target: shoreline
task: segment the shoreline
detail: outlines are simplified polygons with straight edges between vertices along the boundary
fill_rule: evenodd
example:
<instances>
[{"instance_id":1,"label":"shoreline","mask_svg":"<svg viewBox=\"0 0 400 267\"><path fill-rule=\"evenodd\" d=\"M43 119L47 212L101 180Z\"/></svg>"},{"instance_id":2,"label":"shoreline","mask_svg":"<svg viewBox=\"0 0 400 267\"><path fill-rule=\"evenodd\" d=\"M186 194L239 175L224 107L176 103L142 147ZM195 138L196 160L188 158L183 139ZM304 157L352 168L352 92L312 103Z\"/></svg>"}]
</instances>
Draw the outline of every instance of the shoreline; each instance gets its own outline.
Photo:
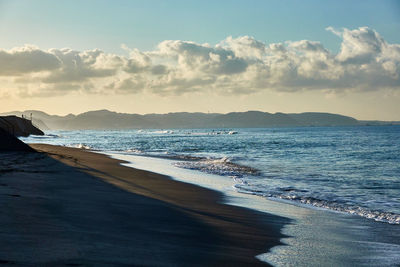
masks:
<instances>
[{"instance_id":1,"label":"shoreline","mask_svg":"<svg viewBox=\"0 0 400 267\"><path fill-rule=\"evenodd\" d=\"M291 220L289 224L284 225L282 233L287 236L281 239L283 245L275 246L268 252L256 257L275 266L320 266L322 261L325 265L358 266L368 266L372 265L391 266L400 263L400 229L397 225L374 221L360 216L332 210L299 205L283 201L271 200L255 195L241 193L235 190L233 180L228 177L205 173L198 170L183 169L173 165L174 160L125 154L116 152L98 152L105 153L113 158L130 162L122 164L133 168L155 172L171 177L175 180L192 184L220 192L224 195L224 203L265 213L285 217Z\"/></svg>"},{"instance_id":2,"label":"shoreline","mask_svg":"<svg viewBox=\"0 0 400 267\"><path fill-rule=\"evenodd\" d=\"M53 241L60 248L68 242L81 256L68 258L57 256L57 248L53 253L50 247L46 247L45 252L20 242L33 233L21 231L26 225L16 216L12 217L2 214L18 228L11 233L4 232L0 235L2 246L6 235L16 235L14 247L19 253L7 249L0 254L0 260L17 263L20 258L16 255L25 251L25 255L36 255L41 261L22 261L30 264L73 260L79 262L106 264L106 255L116 254L137 255L133 258L126 257L118 260L125 264L166 265L200 264L215 265L221 264L240 265L246 264L259 265L268 265L260 261L255 256L268 252L273 246L280 245L282 227L291 220L285 218L230 205L222 204L223 197L221 193L190 184L176 181L166 176L121 165L122 161L111 158L105 155L80 149L40 144L29 145L39 151L40 160L36 162L51 166L49 170L36 166L34 161L29 162L35 173L26 172L22 175L34 180L21 179L17 181L8 174L2 176L15 190L24 205L14 206L11 199L6 199L9 207L23 213L22 209L29 209L34 215L28 228L37 227L41 229L35 238L44 239L53 229L63 225L63 229L74 228L73 234L80 233L86 238L57 238ZM101 246L109 249L88 248L92 244L98 244L99 238L86 236L88 226L100 228L97 232L100 236L107 232L117 232L112 235L114 240L101 239ZM144 247L137 244L137 235L140 235L143 243L148 244L156 243L158 248L165 247L170 249L158 251L151 247ZM26 194L42 199L40 205L32 206L32 199L24 199ZM46 210L48 205L58 205L60 209ZM61 235L69 233L69 230L56 232ZM87 217L90 213L97 221ZM115 249L110 249L112 244L117 244ZM118 242L124 243L124 247L118 246ZM53 180L54 176L64 180ZM53 217L57 217L57 222L53 222ZM110 256L107 260L117 260ZM86 186L79 188L80 183ZM110 205L114 207L104 209ZM67 198L72 195L74 199ZM33 187L33 192L28 191Z\"/></svg>"},{"instance_id":3,"label":"shoreline","mask_svg":"<svg viewBox=\"0 0 400 267\"><path fill-rule=\"evenodd\" d=\"M243 193L254 194L280 201L288 200L295 205L326 209L358 215L376 221L381 221L392 224L399 224L399 218L398 206L396 202L395 188L390 188L387 181L395 179L397 173L394 162L396 154L386 159L385 163L379 164L380 153L375 144L370 150L354 155L350 153L347 145L342 147L347 151L347 159L343 158L339 163L350 167L343 169L339 169L329 162L329 158L334 159L337 154L332 147L326 157L314 158L313 150L317 154L326 149L324 145L319 145L319 140L310 139L316 141L316 148L309 150L301 150L302 144L287 148L293 152L280 154L286 148L276 149L274 138L280 138L280 133L271 132L266 129L260 132L254 129L245 129L236 137L224 136L206 138L207 142L200 144L204 137L198 138L188 134L195 130L176 131L173 135L158 134L158 131L138 131L134 130L118 131L107 130L81 133L73 131L54 131L42 138L34 136L30 138L21 138L28 143L42 142L51 144L82 148L101 152L105 154L117 152L154 158L162 158L176 160L175 164L182 168L197 170L207 173L237 178L237 190ZM271 133L274 137L265 143L266 147L272 146L270 153L261 149L249 154L250 162L246 155L246 150L251 148L251 138L260 136ZM220 153L211 144L217 140L218 147L224 143L229 153ZM304 152L311 160L305 160L301 163L293 157ZM289 138L290 143L292 130L283 132L285 139ZM247 146L240 145L238 152L236 143L243 138ZM343 129L333 130L333 136L342 134ZM375 162L369 174L368 172L368 162ZM341 178L334 175L338 171L345 175ZM114 138L123 138L123 142L116 142ZM293 156L284 156L285 160L279 160L283 154ZM360 131L361 127L356 128L351 133ZM370 153L377 159L368 159ZM295 130L295 135L304 135ZM380 175L386 175L384 179L379 179ZM88 138L92 133L96 138ZM341 179L346 179L345 183L341 183ZM227 141L232 139L232 145ZM382 189L386 194L380 194ZM358 193L352 194L355 189ZM164 144L157 140L163 140Z\"/></svg>"}]
</instances>

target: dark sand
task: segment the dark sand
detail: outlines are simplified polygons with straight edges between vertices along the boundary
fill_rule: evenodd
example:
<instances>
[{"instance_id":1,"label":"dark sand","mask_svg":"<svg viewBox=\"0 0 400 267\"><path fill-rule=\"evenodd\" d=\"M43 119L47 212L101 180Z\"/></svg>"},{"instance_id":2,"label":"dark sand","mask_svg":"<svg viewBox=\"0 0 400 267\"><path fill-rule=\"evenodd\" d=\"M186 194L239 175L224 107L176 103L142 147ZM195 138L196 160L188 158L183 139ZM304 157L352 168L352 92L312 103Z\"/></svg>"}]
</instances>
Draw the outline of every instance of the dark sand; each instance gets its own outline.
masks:
<instances>
[{"instance_id":1,"label":"dark sand","mask_svg":"<svg viewBox=\"0 0 400 267\"><path fill-rule=\"evenodd\" d=\"M287 219L221 203L222 195L216 192L193 185L175 181L165 176L122 166L119 161L100 154L73 148L36 144L30 146L43 153L25 153L19 152L0 154L0 201L1 205L0 218L0 264L35 265L88 266L141 265L163 266L214 265L263 265L254 256L266 252L272 247L279 244L279 239L283 237L280 231Z\"/></svg>"}]
</instances>

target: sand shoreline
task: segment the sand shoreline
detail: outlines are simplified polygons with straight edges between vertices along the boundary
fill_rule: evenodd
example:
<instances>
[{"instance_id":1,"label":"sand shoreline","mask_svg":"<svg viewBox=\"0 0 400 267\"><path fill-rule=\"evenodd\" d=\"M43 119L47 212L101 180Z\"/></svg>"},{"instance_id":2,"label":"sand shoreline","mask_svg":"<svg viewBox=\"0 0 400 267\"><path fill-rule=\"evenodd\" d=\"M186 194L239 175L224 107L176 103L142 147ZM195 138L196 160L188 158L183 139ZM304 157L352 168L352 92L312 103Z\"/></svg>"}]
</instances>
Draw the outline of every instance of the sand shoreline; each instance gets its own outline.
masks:
<instances>
[{"instance_id":1,"label":"sand shoreline","mask_svg":"<svg viewBox=\"0 0 400 267\"><path fill-rule=\"evenodd\" d=\"M272 247L280 244L279 240L283 237L279 230L289 221L282 217L257 212L243 208L222 204L222 197L220 193L193 185L179 182L158 174L122 166L120 161L101 154L85 151L80 149L38 144L30 145L41 153L34 155L17 156L21 165L14 171L1 174L2 191L11 191L1 195L6 208L1 214L1 219L7 223L0 232L0 245L8 248L0 252L0 261L19 264L55 263L59 264L104 265L110 264L163 265L224 265L265 264L255 259L256 255L267 252Z\"/></svg>"}]
</instances>

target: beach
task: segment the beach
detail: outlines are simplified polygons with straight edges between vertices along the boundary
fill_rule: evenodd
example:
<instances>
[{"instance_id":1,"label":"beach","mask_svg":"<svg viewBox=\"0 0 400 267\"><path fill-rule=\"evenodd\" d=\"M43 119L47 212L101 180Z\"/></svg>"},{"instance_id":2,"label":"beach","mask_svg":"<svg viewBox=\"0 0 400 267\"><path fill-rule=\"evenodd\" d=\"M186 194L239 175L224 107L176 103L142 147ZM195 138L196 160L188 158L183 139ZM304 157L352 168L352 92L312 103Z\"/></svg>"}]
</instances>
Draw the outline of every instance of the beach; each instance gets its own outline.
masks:
<instances>
[{"instance_id":1,"label":"beach","mask_svg":"<svg viewBox=\"0 0 400 267\"><path fill-rule=\"evenodd\" d=\"M94 265L98 266L107 265L201 265L205 266L220 265L267 265L257 259L257 255L265 253L271 248L280 244L282 226L290 222L286 218L230 205L223 204L221 193L193 185L173 180L166 176L120 165L123 161L111 158L105 155L74 148L41 144L30 144L38 153L11 152L2 154L3 159L0 173L2 210L0 214L2 225L0 233L0 262L4 264L31 265L64 265L77 266Z\"/></svg>"},{"instance_id":2,"label":"beach","mask_svg":"<svg viewBox=\"0 0 400 267\"><path fill-rule=\"evenodd\" d=\"M1 35L0 46L0 266L206 266L343 267L400 267L400 34L400 1L351 1L345 5L338 1L193 1L45 1L22 1L0 0Z\"/></svg>"}]
</instances>

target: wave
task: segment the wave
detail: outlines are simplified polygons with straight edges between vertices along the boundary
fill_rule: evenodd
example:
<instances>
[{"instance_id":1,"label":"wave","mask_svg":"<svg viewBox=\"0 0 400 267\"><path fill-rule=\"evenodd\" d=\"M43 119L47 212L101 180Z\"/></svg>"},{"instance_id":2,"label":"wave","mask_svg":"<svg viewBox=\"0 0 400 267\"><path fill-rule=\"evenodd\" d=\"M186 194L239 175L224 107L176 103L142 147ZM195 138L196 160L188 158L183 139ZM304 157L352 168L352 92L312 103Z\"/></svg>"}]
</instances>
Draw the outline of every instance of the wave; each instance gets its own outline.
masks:
<instances>
[{"instance_id":1,"label":"wave","mask_svg":"<svg viewBox=\"0 0 400 267\"><path fill-rule=\"evenodd\" d=\"M142 156L173 160L173 165L177 167L186 169L197 170L207 173L225 176L238 179L247 175L256 176L260 174L259 170L251 167L232 162L232 159L228 157L215 158L196 156L186 154L182 154L170 153L166 152L160 153L160 151L154 152L144 151L134 148L122 151L125 153L138 155Z\"/></svg>"},{"instance_id":2,"label":"wave","mask_svg":"<svg viewBox=\"0 0 400 267\"><path fill-rule=\"evenodd\" d=\"M52 134L46 134L44 135L30 135L29 138L38 139L51 139L58 138L62 137L60 135Z\"/></svg>"},{"instance_id":3,"label":"wave","mask_svg":"<svg viewBox=\"0 0 400 267\"><path fill-rule=\"evenodd\" d=\"M174 134L175 132L171 130L162 130L158 131L154 131L148 132L146 133L157 134Z\"/></svg>"},{"instance_id":4,"label":"wave","mask_svg":"<svg viewBox=\"0 0 400 267\"><path fill-rule=\"evenodd\" d=\"M365 208L354 205L347 205L340 203L332 201L323 200L312 197L300 196L289 195L276 193L267 192L260 190L254 190L246 186L247 184L240 183L234 186L238 192L248 194L255 195L267 198L274 200L283 200L292 201L301 204L318 208L320 208L357 215L368 219L372 219L376 221L383 222L391 224L400 224L400 215L391 212L375 211ZM285 192L290 191L304 192L304 190L286 189Z\"/></svg>"},{"instance_id":5,"label":"wave","mask_svg":"<svg viewBox=\"0 0 400 267\"><path fill-rule=\"evenodd\" d=\"M151 130L138 130L137 133L142 134L155 134L160 135L164 134L171 135L185 135L198 136L227 135L235 135L239 133L238 131L230 130L214 130L206 131L186 130L155 130L157 131Z\"/></svg>"},{"instance_id":6,"label":"wave","mask_svg":"<svg viewBox=\"0 0 400 267\"><path fill-rule=\"evenodd\" d=\"M141 150L133 148L132 149L128 149L123 151L123 152L135 154L144 154L145 152Z\"/></svg>"},{"instance_id":7,"label":"wave","mask_svg":"<svg viewBox=\"0 0 400 267\"><path fill-rule=\"evenodd\" d=\"M218 131L212 130L214 131L206 132L189 132L186 134L197 135L232 135L239 134L237 133L239 132L230 130L226 131Z\"/></svg>"},{"instance_id":8,"label":"wave","mask_svg":"<svg viewBox=\"0 0 400 267\"><path fill-rule=\"evenodd\" d=\"M230 158L226 157L220 158L202 158L190 156L186 156L184 159L187 161L174 162L174 166L187 169L197 170L208 173L231 177L237 179L249 175L255 176L260 174L259 170L251 167L242 165L232 162Z\"/></svg>"},{"instance_id":9,"label":"wave","mask_svg":"<svg viewBox=\"0 0 400 267\"><path fill-rule=\"evenodd\" d=\"M81 149L88 150L92 149L90 146L82 143L77 143L79 144L72 144L67 146L77 148Z\"/></svg>"},{"instance_id":10,"label":"wave","mask_svg":"<svg viewBox=\"0 0 400 267\"><path fill-rule=\"evenodd\" d=\"M211 130L213 131L205 132L186 132L186 134L191 135L195 135L193 136L200 135L233 135L238 134L238 131L226 130L228 131L221 131Z\"/></svg>"}]
</instances>

